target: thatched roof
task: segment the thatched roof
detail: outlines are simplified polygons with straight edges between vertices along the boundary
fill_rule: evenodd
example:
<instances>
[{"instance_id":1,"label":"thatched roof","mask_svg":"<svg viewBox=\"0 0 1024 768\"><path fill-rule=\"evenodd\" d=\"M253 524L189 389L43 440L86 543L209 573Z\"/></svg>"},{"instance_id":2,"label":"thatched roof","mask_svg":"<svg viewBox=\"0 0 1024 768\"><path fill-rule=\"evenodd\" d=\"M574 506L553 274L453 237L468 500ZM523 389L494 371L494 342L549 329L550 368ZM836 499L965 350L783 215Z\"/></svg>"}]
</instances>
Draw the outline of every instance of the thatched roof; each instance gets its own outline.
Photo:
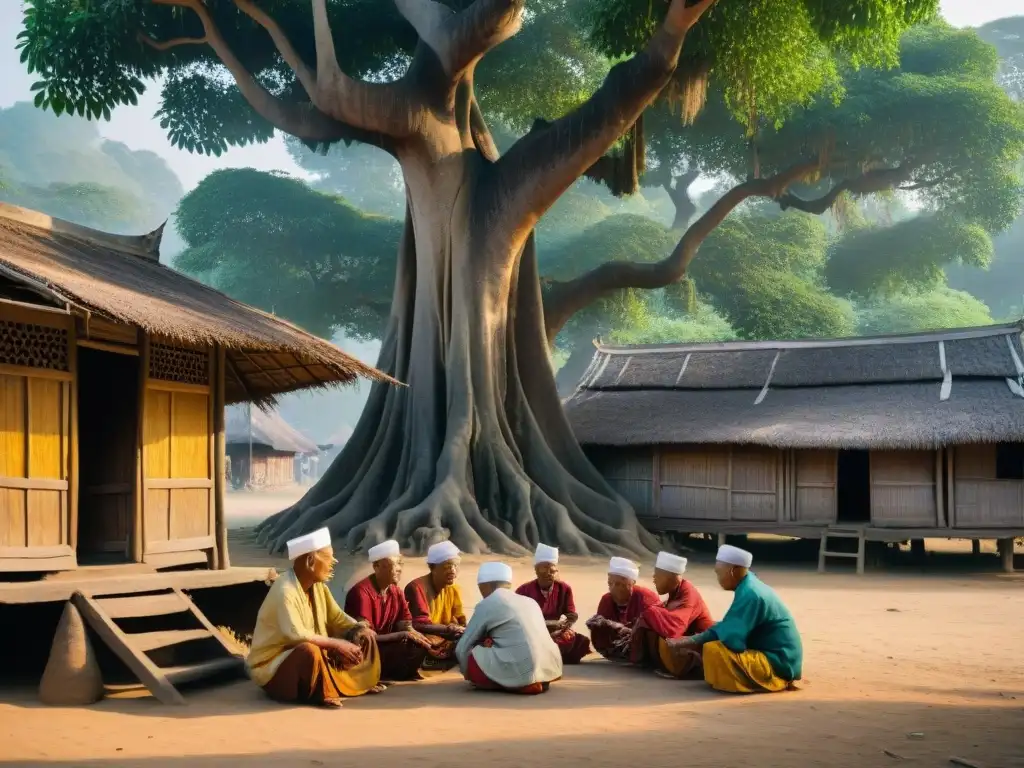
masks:
<instances>
[{"instance_id":1,"label":"thatched roof","mask_svg":"<svg viewBox=\"0 0 1024 768\"><path fill-rule=\"evenodd\" d=\"M264 446L275 451L300 454L317 454L319 450L315 443L289 424L276 410L266 412L253 407L251 414L252 441L254 445ZM226 445L241 444L248 445L250 432L249 406L235 405L226 409L225 432Z\"/></svg>"},{"instance_id":2,"label":"thatched roof","mask_svg":"<svg viewBox=\"0 0 1024 768\"><path fill-rule=\"evenodd\" d=\"M1021 323L980 328L824 341L718 343L616 347L599 345L593 361L573 394L565 402L568 417L581 444L594 446L681 444L750 444L797 448L926 448L973 442L1024 441L1024 354Z\"/></svg>"},{"instance_id":3,"label":"thatched roof","mask_svg":"<svg viewBox=\"0 0 1024 768\"><path fill-rule=\"evenodd\" d=\"M158 252L162 228L149 235L135 237L107 234L14 206L0 203L0 278L77 314L91 314L136 327L172 342L204 346L223 345L228 355L226 394L228 402L253 401L267 406L278 393L351 382L357 377L391 381L388 376L346 354L333 345L284 320L237 301L159 263Z\"/></svg>"}]
</instances>

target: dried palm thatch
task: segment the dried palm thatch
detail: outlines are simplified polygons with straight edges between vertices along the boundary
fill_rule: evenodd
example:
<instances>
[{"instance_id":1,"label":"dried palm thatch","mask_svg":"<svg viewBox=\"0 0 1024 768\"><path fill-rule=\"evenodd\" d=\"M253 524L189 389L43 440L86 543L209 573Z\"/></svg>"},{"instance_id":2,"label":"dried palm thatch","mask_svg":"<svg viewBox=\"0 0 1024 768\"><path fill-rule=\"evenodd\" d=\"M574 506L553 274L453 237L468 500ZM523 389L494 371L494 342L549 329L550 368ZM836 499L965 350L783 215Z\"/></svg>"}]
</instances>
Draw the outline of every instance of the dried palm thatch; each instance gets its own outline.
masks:
<instances>
[{"instance_id":1,"label":"dried palm thatch","mask_svg":"<svg viewBox=\"0 0 1024 768\"><path fill-rule=\"evenodd\" d=\"M351 383L358 377L395 383L389 376L351 357L329 343L284 320L233 299L159 263L158 252L162 229L140 237L111 235L67 222L0 202L0 276L78 314L95 315L144 330L161 342L207 348L221 344L227 355L226 402L250 401L269 408L276 395L296 390Z\"/></svg>"},{"instance_id":2,"label":"dried palm thatch","mask_svg":"<svg viewBox=\"0 0 1024 768\"><path fill-rule=\"evenodd\" d=\"M251 439L253 444L265 446L275 451L300 454L317 454L319 449L317 445L287 422L277 410L265 412L253 410L251 417ZM250 440L250 421L246 406L232 406L226 410L225 435L227 444L248 444Z\"/></svg>"}]
</instances>

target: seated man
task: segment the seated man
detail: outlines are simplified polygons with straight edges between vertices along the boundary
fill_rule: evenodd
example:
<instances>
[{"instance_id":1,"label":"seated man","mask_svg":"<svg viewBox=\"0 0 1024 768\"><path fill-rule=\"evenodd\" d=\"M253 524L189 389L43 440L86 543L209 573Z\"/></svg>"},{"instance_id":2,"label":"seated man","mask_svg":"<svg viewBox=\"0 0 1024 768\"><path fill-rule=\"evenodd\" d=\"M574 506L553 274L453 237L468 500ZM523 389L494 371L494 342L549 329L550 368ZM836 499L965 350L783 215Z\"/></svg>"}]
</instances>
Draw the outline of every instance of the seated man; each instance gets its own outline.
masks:
<instances>
[{"instance_id":1,"label":"seated man","mask_svg":"<svg viewBox=\"0 0 1024 768\"><path fill-rule=\"evenodd\" d=\"M567 583L558 579L558 549L539 542L534 557L534 570L537 578L520 586L515 592L538 602L552 638L560 648L563 664L577 664L591 651L589 638L573 631L572 627L578 620L572 589Z\"/></svg>"},{"instance_id":2,"label":"seated man","mask_svg":"<svg viewBox=\"0 0 1024 768\"><path fill-rule=\"evenodd\" d=\"M424 670L448 670L457 664L454 652L456 643L465 630L466 621L460 588L456 582L460 563L460 551L451 541L444 541L428 547L426 559L429 573L410 582L405 588L404 593L410 609L413 628L425 636L432 644L422 664Z\"/></svg>"},{"instance_id":3,"label":"seated man","mask_svg":"<svg viewBox=\"0 0 1024 768\"><path fill-rule=\"evenodd\" d=\"M561 653L549 634L541 611L534 600L511 592L512 569L504 563L488 562L480 566L477 581L482 599L476 606L465 632L457 644L456 654L463 676L477 688L524 694L538 694L547 691L551 682L558 680L562 674Z\"/></svg>"},{"instance_id":4,"label":"seated man","mask_svg":"<svg viewBox=\"0 0 1024 768\"><path fill-rule=\"evenodd\" d=\"M423 635L412 628L412 618L408 604L401 589L397 585L401 575L403 562L397 541L389 540L370 548L367 554L373 568L373 573L353 586L346 595L345 610L352 616L367 623L375 631L380 655L381 677L384 681L391 681L420 679L419 669L431 644Z\"/></svg>"},{"instance_id":5,"label":"seated man","mask_svg":"<svg viewBox=\"0 0 1024 768\"><path fill-rule=\"evenodd\" d=\"M679 638L669 643L674 652L689 653L696 649L702 649L705 681L718 691L734 693L776 692L792 688L794 681L801 679L803 654L802 643L792 615L775 592L749 571L753 559L750 552L725 544L718 551L715 569L717 579L723 589L734 592L733 602L722 620L696 636Z\"/></svg>"},{"instance_id":6,"label":"seated man","mask_svg":"<svg viewBox=\"0 0 1024 768\"><path fill-rule=\"evenodd\" d=\"M610 661L628 662L634 625L646 609L661 603L654 591L635 585L639 575L639 567L627 558L611 557L608 569L608 591L600 600L596 614L586 622L595 650Z\"/></svg>"},{"instance_id":7,"label":"seated man","mask_svg":"<svg viewBox=\"0 0 1024 768\"><path fill-rule=\"evenodd\" d=\"M343 698L382 691L378 650L372 630L342 612L326 584L333 576L334 560L329 531L324 528L287 542L287 551L293 567L275 581L260 608L246 665L249 675L270 697L280 701L340 708Z\"/></svg>"},{"instance_id":8,"label":"seated man","mask_svg":"<svg viewBox=\"0 0 1024 768\"><path fill-rule=\"evenodd\" d=\"M631 640L630 662L652 668L660 675L677 679L700 678L702 674L700 653L696 651L673 653L667 643L668 640L696 634L710 628L713 622L708 608L700 593L693 584L682 578L687 566L687 559L667 552L660 552L657 557L653 579L656 592L666 597L665 603L646 608L635 625Z\"/></svg>"}]
</instances>

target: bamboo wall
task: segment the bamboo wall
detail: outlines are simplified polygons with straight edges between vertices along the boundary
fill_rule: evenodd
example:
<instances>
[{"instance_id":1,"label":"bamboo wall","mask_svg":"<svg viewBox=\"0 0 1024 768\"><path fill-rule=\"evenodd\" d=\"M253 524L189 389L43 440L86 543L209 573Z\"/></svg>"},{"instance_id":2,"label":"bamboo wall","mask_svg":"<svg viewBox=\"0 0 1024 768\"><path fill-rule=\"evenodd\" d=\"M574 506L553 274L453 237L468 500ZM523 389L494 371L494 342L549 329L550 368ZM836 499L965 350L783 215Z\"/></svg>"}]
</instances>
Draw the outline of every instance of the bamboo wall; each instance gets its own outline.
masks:
<instances>
[{"instance_id":1,"label":"bamboo wall","mask_svg":"<svg viewBox=\"0 0 1024 768\"><path fill-rule=\"evenodd\" d=\"M871 451L871 523L880 527L935 527L940 525L936 487L936 453L932 451Z\"/></svg>"},{"instance_id":2,"label":"bamboo wall","mask_svg":"<svg viewBox=\"0 0 1024 768\"><path fill-rule=\"evenodd\" d=\"M970 445L956 447L953 454L953 507L954 524L958 527L1024 527L1024 481L997 479L996 467L997 445Z\"/></svg>"},{"instance_id":3,"label":"bamboo wall","mask_svg":"<svg viewBox=\"0 0 1024 768\"><path fill-rule=\"evenodd\" d=\"M295 468L295 454L269 451L261 446L254 446L253 455L252 486L258 488L272 488L292 485L296 485ZM249 480L249 452L248 445L228 445L228 454L231 458L233 481L238 484L243 484Z\"/></svg>"},{"instance_id":4,"label":"bamboo wall","mask_svg":"<svg viewBox=\"0 0 1024 768\"><path fill-rule=\"evenodd\" d=\"M73 394L73 364L69 350L74 331L69 316L54 312L41 312L8 305L0 307L0 571L63 570L75 567L70 482Z\"/></svg>"}]
</instances>

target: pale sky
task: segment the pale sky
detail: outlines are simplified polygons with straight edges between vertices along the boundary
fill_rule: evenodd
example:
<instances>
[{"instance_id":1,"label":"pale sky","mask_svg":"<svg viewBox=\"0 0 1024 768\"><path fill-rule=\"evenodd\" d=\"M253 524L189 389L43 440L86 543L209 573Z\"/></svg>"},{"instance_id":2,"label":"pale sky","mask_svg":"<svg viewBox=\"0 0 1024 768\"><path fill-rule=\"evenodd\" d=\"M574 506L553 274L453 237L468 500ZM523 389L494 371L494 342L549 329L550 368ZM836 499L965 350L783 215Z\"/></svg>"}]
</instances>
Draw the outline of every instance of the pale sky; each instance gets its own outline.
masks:
<instances>
[{"instance_id":1,"label":"pale sky","mask_svg":"<svg viewBox=\"0 0 1024 768\"><path fill-rule=\"evenodd\" d=\"M101 132L105 137L122 142L136 150L148 149L164 157L180 179L185 189L191 189L207 174L216 169L228 167L252 167L263 170L281 170L298 175L305 175L290 158L279 135L268 144L232 149L219 158L199 156L172 147L153 115L159 106L159 88L149 88L135 107L122 107L115 111L109 123L101 123ZM7 107L17 101L28 100L32 95L29 89L32 80L18 60L18 54L14 47L21 20L21 0L0 0L0 107ZM977 26L1002 17L1024 13L1024 0L941 0L942 12L949 22L958 26Z\"/></svg>"}]
</instances>

